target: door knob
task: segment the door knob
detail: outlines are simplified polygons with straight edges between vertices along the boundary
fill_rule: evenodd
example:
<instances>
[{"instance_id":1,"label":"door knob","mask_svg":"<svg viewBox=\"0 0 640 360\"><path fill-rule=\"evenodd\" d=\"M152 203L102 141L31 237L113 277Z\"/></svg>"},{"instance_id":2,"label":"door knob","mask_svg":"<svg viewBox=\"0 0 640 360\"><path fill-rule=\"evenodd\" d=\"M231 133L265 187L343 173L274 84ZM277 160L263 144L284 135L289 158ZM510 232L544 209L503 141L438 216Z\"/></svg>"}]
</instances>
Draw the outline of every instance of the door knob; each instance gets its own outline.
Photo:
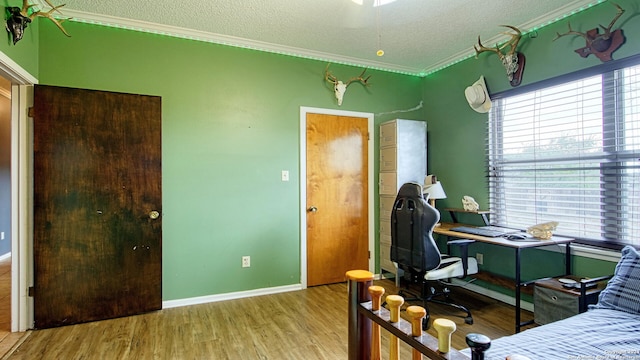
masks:
<instances>
[{"instance_id":1,"label":"door knob","mask_svg":"<svg viewBox=\"0 0 640 360\"><path fill-rule=\"evenodd\" d=\"M159 212L154 210L149 213L149 218L153 220L157 219L160 216Z\"/></svg>"},{"instance_id":2,"label":"door knob","mask_svg":"<svg viewBox=\"0 0 640 360\"><path fill-rule=\"evenodd\" d=\"M306 210L309 212L316 212L318 211L317 207L313 206L310 207Z\"/></svg>"}]
</instances>

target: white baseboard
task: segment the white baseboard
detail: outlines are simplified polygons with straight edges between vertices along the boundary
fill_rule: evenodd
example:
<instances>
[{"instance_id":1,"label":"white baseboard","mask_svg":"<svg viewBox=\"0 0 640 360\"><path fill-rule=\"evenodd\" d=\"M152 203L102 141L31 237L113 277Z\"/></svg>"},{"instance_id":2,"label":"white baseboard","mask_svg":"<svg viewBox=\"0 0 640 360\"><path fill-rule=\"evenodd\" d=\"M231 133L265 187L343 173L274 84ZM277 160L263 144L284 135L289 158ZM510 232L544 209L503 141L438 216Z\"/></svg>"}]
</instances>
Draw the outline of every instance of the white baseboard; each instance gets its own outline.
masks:
<instances>
[{"instance_id":1,"label":"white baseboard","mask_svg":"<svg viewBox=\"0 0 640 360\"><path fill-rule=\"evenodd\" d=\"M290 285L276 287L257 289L252 290L228 293L204 296L174 300L162 301L162 307L163 309L214 302L244 298L258 296L280 293L301 290L303 286L300 284L296 284Z\"/></svg>"},{"instance_id":2,"label":"white baseboard","mask_svg":"<svg viewBox=\"0 0 640 360\"><path fill-rule=\"evenodd\" d=\"M0 261L10 258L11 258L11 252L1 255L0 256Z\"/></svg>"},{"instance_id":3,"label":"white baseboard","mask_svg":"<svg viewBox=\"0 0 640 360\"><path fill-rule=\"evenodd\" d=\"M467 281L462 280L458 279L451 279L451 284L457 285L466 289L474 292L505 303L515 307L515 297L508 295L492 290L488 289ZM529 302L525 301L521 301L521 308L525 310L533 312L533 304ZM384 279L383 274L378 274L374 277L377 279ZM388 278L389 280L393 280L393 278Z\"/></svg>"},{"instance_id":4,"label":"white baseboard","mask_svg":"<svg viewBox=\"0 0 640 360\"><path fill-rule=\"evenodd\" d=\"M452 279L452 283L459 285L469 290L510 305L515 306L515 297L508 295L492 290L488 289L472 283L468 283L465 281L458 279ZM521 308L525 310L533 312L533 304L527 301L521 301Z\"/></svg>"},{"instance_id":5,"label":"white baseboard","mask_svg":"<svg viewBox=\"0 0 640 360\"><path fill-rule=\"evenodd\" d=\"M258 296L274 294L286 292L302 290L302 284L294 284L285 286L257 289L245 291L212 295L174 300L163 301L162 306L163 309L208 303L244 298ZM469 290L513 306L515 306L515 298L511 296L470 283L457 279L452 279L452 283L459 285ZM521 301L521 308L528 311L533 311L533 304L526 301ZM380 274L376 274L375 279L385 278Z\"/></svg>"}]
</instances>

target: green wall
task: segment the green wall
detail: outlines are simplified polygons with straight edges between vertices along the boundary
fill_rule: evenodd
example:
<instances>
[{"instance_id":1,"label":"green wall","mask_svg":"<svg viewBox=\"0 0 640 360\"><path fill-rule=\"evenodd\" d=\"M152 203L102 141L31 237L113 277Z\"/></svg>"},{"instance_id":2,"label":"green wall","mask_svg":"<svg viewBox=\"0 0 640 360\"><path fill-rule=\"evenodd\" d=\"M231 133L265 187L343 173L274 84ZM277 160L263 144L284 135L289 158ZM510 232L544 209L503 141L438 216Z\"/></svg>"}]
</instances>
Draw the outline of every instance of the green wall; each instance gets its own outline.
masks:
<instances>
[{"instance_id":1,"label":"green wall","mask_svg":"<svg viewBox=\"0 0 640 360\"><path fill-rule=\"evenodd\" d=\"M163 300L171 300L300 283L300 235L299 148L300 106L380 113L415 107L421 100L422 78L369 70L371 87L354 84L349 87L341 107L337 106L333 93L324 80L325 62L112 28L71 22L64 25L73 38L65 38L53 24L41 22L39 65L39 79L42 84L162 96L163 118ZM361 68L332 65L332 72L341 79L361 73ZM242 255L252 256L250 268L240 268ZM281 182L281 170L289 170L291 181ZM421 112L402 114L411 118L421 118ZM375 116L376 123L390 119L390 116Z\"/></svg>"},{"instance_id":2,"label":"green wall","mask_svg":"<svg viewBox=\"0 0 640 360\"><path fill-rule=\"evenodd\" d=\"M341 108L337 106L332 92L322 78L325 62L75 22L64 23L72 38L67 38L47 19L30 25L25 38L18 45L0 44L0 49L45 84L162 96L163 106L163 300L171 300L300 283L300 244L299 209L301 201L299 190L299 107L303 106L375 113L375 124L397 117L428 120L429 172L438 175L449 197L438 201L438 207L459 207L462 195L473 195L484 209L488 206L484 148L487 115L472 112L462 92L483 73L491 94L511 88L495 54L481 54L478 60L471 58L424 78L371 70L371 88L351 85ZM538 30L537 37L522 38L520 50L528 56L522 86L601 63L594 56L583 60L572 50L583 46L583 39L566 37L552 43L556 31L565 32L567 20ZM634 37L640 30L636 4L631 0L618 0L627 12L615 27L623 26L628 41L613 56L617 59L640 53L639 39ZM604 3L570 18L574 29L585 31L601 23L608 23L616 12L612 5ZM485 253L486 269L507 275L512 273L511 251L478 245L473 250ZM573 260L578 275L593 276L612 271L613 263L577 258ZM528 269L562 265L562 255L533 250L524 262ZM360 73L360 68L333 64L332 71L341 79ZM239 259L244 255L252 255L252 268L241 269ZM290 170L291 182L280 182L280 170ZM416 107L424 99L424 108L409 112L389 113ZM475 43L477 34L469 34L469 46ZM536 270L528 270L524 276L536 276ZM463 218L465 222L476 222L480 219ZM378 170L376 154L374 172Z\"/></svg>"},{"instance_id":3,"label":"green wall","mask_svg":"<svg viewBox=\"0 0 640 360\"><path fill-rule=\"evenodd\" d=\"M488 185L486 168L485 144L488 115L475 112L468 105L464 96L464 89L476 81L480 75L484 75L490 93L502 92L511 88L501 63L496 54L487 52L479 55L478 59L470 58L425 78L423 92L429 129L429 172L438 175L449 198L436 202L439 208L462 207L461 199L465 194L474 197L483 209L488 209ZM526 63L521 87L560 75L601 64L600 60L592 55L584 59L572 51L585 45L584 38L577 36L565 36L553 42L557 32L563 33L568 31L567 21L571 22L573 29L584 32L601 24L608 24L616 13L615 7L609 3L602 3L592 8L541 29L531 35L523 36L518 49L526 55ZM627 42L613 54L613 59L620 59L640 53L640 20L637 16L637 3L632 0L616 1L626 12L612 29L622 28ZM559 274L563 272L564 262L562 255L536 250L526 250L523 262L523 277L528 278L549 275L545 271L552 269ZM513 276L513 251L493 246L477 244L471 250L483 253L485 264L482 269L508 276ZM573 258L574 273L581 276L597 276L612 272L615 264L591 259ZM480 216L462 215L458 218L461 222L481 224ZM443 212L443 221L451 221L448 213ZM471 33L469 39L470 46L477 40ZM504 30L496 25L496 32Z\"/></svg>"}]
</instances>

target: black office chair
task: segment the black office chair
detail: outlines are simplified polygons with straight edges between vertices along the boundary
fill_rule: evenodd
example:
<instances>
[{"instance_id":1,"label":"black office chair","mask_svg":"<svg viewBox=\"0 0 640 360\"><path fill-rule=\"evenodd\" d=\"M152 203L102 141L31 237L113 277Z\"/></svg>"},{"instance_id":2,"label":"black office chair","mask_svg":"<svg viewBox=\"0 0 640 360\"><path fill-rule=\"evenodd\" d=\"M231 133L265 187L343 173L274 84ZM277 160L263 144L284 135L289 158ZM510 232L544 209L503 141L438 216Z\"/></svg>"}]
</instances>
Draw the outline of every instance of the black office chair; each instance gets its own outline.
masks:
<instances>
[{"instance_id":1,"label":"black office chair","mask_svg":"<svg viewBox=\"0 0 640 360\"><path fill-rule=\"evenodd\" d=\"M465 277L469 274L475 274L478 270L476 258L468 257L468 246L474 240L455 240L448 243L461 246L461 257L452 257L441 254L438 247L433 238L433 230L440 219L440 214L437 209L429 205L423 197L421 184L416 183L405 183L400 189L394 203L391 218L391 234L392 238L391 253L391 259L398 269L403 270L404 274L403 278L411 283L419 283L421 287L421 295L405 299L405 301L422 300L427 315L423 322L423 328L428 329L430 315L427 302L433 302L451 306L466 313L465 323L473 325L473 319L470 311L464 306L453 303L449 296L450 290L445 286L438 292L435 287L428 286L428 282L438 281L442 284L442 280L457 277ZM400 290L400 296L404 293L412 294L407 289ZM444 296L444 300L433 299L437 296Z\"/></svg>"}]
</instances>

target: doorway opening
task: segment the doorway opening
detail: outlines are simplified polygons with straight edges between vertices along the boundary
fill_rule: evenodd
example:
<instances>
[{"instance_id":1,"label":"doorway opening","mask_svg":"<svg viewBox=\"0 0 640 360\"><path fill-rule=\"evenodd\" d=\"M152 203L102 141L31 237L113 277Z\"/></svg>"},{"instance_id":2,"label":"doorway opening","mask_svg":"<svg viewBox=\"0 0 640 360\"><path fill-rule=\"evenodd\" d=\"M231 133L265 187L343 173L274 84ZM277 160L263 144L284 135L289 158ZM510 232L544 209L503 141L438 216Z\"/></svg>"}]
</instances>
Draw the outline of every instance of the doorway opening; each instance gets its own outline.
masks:
<instances>
[{"instance_id":1,"label":"doorway opening","mask_svg":"<svg viewBox=\"0 0 640 360\"><path fill-rule=\"evenodd\" d=\"M374 158L373 151L374 147L373 135L374 117L372 113L367 113L337 110L305 107L300 107L300 209L300 235L301 243L300 247L301 277L301 283L303 288L310 286L308 279L309 273L309 262L307 258L309 248L308 243L309 239L308 235L309 227L307 217L309 213L309 207L313 208L313 204L307 204L309 194L307 188L309 184L309 180L307 176L307 153L308 149L307 138L307 134L308 116L314 114L328 115L342 117L347 117L362 118L366 119L368 135L369 139L366 146L366 193L361 195L367 197L367 212L366 219L360 219L366 222L366 234L368 246L368 269L360 269L363 270L368 270L373 272L375 268L375 236L374 226L375 222L375 211L373 162ZM317 209L319 213L323 209Z\"/></svg>"},{"instance_id":2,"label":"doorway opening","mask_svg":"<svg viewBox=\"0 0 640 360\"><path fill-rule=\"evenodd\" d=\"M17 342L23 334L20 333L33 327L33 300L27 296L29 286L33 284L30 272L34 265L28 256L31 236L30 225L31 204L30 199L32 183L30 176L30 167L32 146L30 140L30 122L27 109L32 102L33 84L39 82L32 75L4 53L0 51L0 76L3 82L1 87L6 94L0 98L6 99L11 104L6 111L11 115L8 126L9 138L6 142L11 148L8 152L9 162L10 186L4 189L11 194L7 197L10 202L8 213L9 225L2 225L7 229L0 229L0 239L4 230L4 241L10 244L10 285L8 290L10 302L10 333L4 340L1 349L6 349L7 341Z\"/></svg>"},{"instance_id":3,"label":"doorway opening","mask_svg":"<svg viewBox=\"0 0 640 360\"><path fill-rule=\"evenodd\" d=\"M11 210L11 153L12 149L11 142L11 84L10 80L0 76L0 343L11 331L11 278L12 274L11 267Z\"/></svg>"}]
</instances>

